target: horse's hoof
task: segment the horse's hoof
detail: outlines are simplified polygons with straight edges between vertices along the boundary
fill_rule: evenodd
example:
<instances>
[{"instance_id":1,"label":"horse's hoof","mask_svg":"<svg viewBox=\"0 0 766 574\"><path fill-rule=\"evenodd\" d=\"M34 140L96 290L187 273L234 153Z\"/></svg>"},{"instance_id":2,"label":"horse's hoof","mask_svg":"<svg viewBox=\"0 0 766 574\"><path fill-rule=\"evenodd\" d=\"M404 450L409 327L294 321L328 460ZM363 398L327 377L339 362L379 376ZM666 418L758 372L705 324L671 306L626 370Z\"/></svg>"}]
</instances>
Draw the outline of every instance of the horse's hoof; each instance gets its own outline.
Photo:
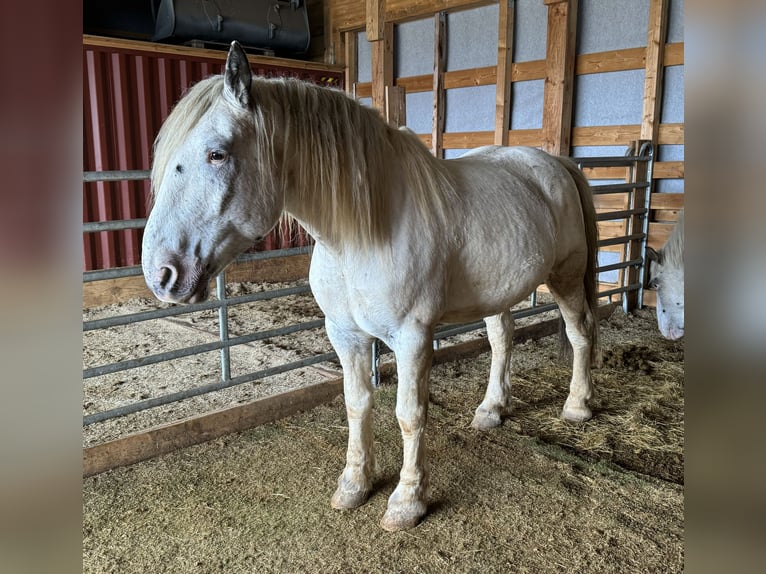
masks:
<instances>
[{"instance_id":1,"label":"horse's hoof","mask_svg":"<svg viewBox=\"0 0 766 574\"><path fill-rule=\"evenodd\" d=\"M489 411L479 408L476 412L474 417L471 423L471 427L477 430L483 431L498 427L502 422L502 416L497 412Z\"/></svg>"},{"instance_id":2,"label":"horse's hoof","mask_svg":"<svg viewBox=\"0 0 766 574\"><path fill-rule=\"evenodd\" d=\"M561 414L562 418L567 421L579 423L592 419L592 411L587 406L575 407L569 407L565 406Z\"/></svg>"},{"instance_id":3,"label":"horse's hoof","mask_svg":"<svg viewBox=\"0 0 766 574\"><path fill-rule=\"evenodd\" d=\"M380 523L381 527L386 531L393 532L410 529L417 526L426 513L426 506L422 503L416 503L397 508L389 508L384 515Z\"/></svg>"},{"instance_id":4,"label":"horse's hoof","mask_svg":"<svg viewBox=\"0 0 766 574\"><path fill-rule=\"evenodd\" d=\"M330 504L332 508L341 510L348 509L354 509L364 504L369 497L370 491L366 490L349 491L339 487L332 496Z\"/></svg>"}]
</instances>

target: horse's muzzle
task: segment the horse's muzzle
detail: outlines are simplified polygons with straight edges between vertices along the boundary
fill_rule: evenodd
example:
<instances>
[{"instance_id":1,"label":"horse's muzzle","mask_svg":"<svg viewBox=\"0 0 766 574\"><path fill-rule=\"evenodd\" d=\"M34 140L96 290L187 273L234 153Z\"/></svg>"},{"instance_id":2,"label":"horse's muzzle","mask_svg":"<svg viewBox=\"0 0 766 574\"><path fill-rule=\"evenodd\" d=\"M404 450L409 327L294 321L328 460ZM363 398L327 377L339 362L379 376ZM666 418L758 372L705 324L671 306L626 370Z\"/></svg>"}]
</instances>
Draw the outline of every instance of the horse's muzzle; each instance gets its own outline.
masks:
<instances>
[{"instance_id":1,"label":"horse's muzzle","mask_svg":"<svg viewBox=\"0 0 766 574\"><path fill-rule=\"evenodd\" d=\"M170 303L195 303L206 300L209 295L208 282L200 266L187 267L177 262L171 261L166 261L151 269L144 268L144 276L148 287L159 300Z\"/></svg>"}]
</instances>

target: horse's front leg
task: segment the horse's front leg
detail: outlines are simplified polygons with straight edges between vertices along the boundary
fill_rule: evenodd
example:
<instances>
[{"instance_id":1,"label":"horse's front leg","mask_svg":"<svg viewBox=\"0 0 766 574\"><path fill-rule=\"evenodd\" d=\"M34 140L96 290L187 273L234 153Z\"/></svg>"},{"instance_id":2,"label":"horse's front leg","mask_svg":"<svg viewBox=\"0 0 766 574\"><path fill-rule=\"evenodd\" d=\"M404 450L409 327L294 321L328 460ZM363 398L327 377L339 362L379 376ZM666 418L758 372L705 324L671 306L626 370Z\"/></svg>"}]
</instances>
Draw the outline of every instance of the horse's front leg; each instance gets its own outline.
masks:
<instances>
[{"instance_id":1,"label":"horse's front leg","mask_svg":"<svg viewBox=\"0 0 766 574\"><path fill-rule=\"evenodd\" d=\"M427 511L427 499L429 492L428 471L425 456L425 435L428 405L428 385L433 353L432 328L418 328L401 332L394 345L397 362L398 384L397 393L396 414L401 430L403 442L403 462L398 485L389 498L387 510L380 524L385 530L392 531L404 530L416 526Z\"/></svg>"},{"instance_id":2,"label":"horse's front leg","mask_svg":"<svg viewBox=\"0 0 766 574\"><path fill-rule=\"evenodd\" d=\"M343 370L344 392L349 433L346 465L338 480L338 486L331 500L331 507L339 509L349 509L358 507L366 501L371 491L375 462L373 446L372 418L373 392L371 383L372 339L367 335L359 331L342 328L327 318L326 327L329 339L340 359Z\"/></svg>"}]
</instances>

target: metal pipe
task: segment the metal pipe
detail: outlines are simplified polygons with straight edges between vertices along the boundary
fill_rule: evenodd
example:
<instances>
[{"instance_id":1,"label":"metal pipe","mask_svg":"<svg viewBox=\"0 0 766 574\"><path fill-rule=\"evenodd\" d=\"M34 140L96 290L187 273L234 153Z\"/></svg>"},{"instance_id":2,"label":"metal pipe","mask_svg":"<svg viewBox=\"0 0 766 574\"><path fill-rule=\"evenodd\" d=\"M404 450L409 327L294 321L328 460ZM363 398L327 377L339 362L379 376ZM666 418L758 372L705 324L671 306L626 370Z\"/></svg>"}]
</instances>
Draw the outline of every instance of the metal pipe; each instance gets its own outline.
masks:
<instances>
[{"instance_id":1,"label":"metal pipe","mask_svg":"<svg viewBox=\"0 0 766 574\"><path fill-rule=\"evenodd\" d=\"M640 265L643 263L643 259L633 259L633 260L602 266L597 267L596 270L597 273L602 273L615 270L623 269L629 267Z\"/></svg>"},{"instance_id":2,"label":"metal pipe","mask_svg":"<svg viewBox=\"0 0 766 574\"><path fill-rule=\"evenodd\" d=\"M601 213L597 214L597 221L613 220L620 219L625 219L634 215L643 215L647 213L647 209L642 207L643 208L638 208L632 209Z\"/></svg>"},{"instance_id":3,"label":"metal pipe","mask_svg":"<svg viewBox=\"0 0 766 574\"><path fill-rule=\"evenodd\" d=\"M150 170L110 170L106 171L87 171L83 172L83 182L114 181L144 180L150 178L151 172Z\"/></svg>"},{"instance_id":4,"label":"metal pipe","mask_svg":"<svg viewBox=\"0 0 766 574\"><path fill-rule=\"evenodd\" d=\"M83 322L83 331L88 331L174 316L218 308L221 303L217 300L211 300L189 305L176 305L171 307L100 319ZM257 301L263 301L286 296L309 293L311 288L307 285L292 287L249 294L227 299L230 306Z\"/></svg>"},{"instance_id":5,"label":"metal pipe","mask_svg":"<svg viewBox=\"0 0 766 574\"><path fill-rule=\"evenodd\" d=\"M170 360L207 352L219 350L225 346L229 347L275 337L318 328L324 327L324 320L313 321L266 331L262 331L247 335L237 337L224 341L218 341L175 350L104 365L83 370L83 379L95 377L159 363Z\"/></svg>"},{"instance_id":6,"label":"metal pipe","mask_svg":"<svg viewBox=\"0 0 766 574\"><path fill-rule=\"evenodd\" d=\"M629 167L634 163L638 161L648 161L648 158L640 155L633 156L613 156L591 157L577 157L572 159L575 163L581 166L588 167Z\"/></svg>"},{"instance_id":7,"label":"metal pipe","mask_svg":"<svg viewBox=\"0 0 766 574\"><path fill-rule=\"evenodd\" d=\"M120 220L109 221L87 222L83 222L83 233L90 233L106 231L115 231L131 229L139 229L145 227L147 219L145 218L138 218L140 219Z\"/></svg>"},{"instance_id":8,"label":"metal pipe","mask_svg":"<svg viewBox=\"0 0 766 574\"><path fill-rule=\"evenodd\" d=\"M263 260L307 254L312 252L313 246L300 247L275 250L242 254L236 260L236 262L246 262ZM121 278L131 276L138 276L142 275L142 269L140 265L102 270L88 271L83 272L83 282L88 282L109 279Z\"/></svg>"},{"instance_id":9,"label":"metal pipe","mask_svg":"<svg viewBox=\"0 0 766 574\"><path fill-rule=\"evenodd\" d=\"M635 240L642 239L645 235L642 233L638 233L636 234L632 234L615 238L599 240L598 243L598 247L608 246L615 245L624 244L630 241Z\"/></svg>"},{"instance_id":10,"label":"metal pipe","mask_svg":"<svg viewBox=\"0 0 766 574\"><path fill-rule=\"evenodd\" d=\"M219 331L220 341L224 343L229 341L228 324L228 302L226 296L226 292L225 271L223 271L216 276L216 289L219 302ZM224 382L230 380L230 346L225 346L220 349L221 361L221 377Z\"/></svg>"},{"instance_id":11,"label":"metal pipe","mask_svg":"<svg viewBox=\"0 0 766 574\"><path fill-rule=\"evenodd\" d=\"M649 184L646 182L638 182L634 183L605 184L601 185L591 186L591 189L594 195L598 195L618 193L630 192L636 189L640 189L647 188Z\"/></svg>"}]
</instances>

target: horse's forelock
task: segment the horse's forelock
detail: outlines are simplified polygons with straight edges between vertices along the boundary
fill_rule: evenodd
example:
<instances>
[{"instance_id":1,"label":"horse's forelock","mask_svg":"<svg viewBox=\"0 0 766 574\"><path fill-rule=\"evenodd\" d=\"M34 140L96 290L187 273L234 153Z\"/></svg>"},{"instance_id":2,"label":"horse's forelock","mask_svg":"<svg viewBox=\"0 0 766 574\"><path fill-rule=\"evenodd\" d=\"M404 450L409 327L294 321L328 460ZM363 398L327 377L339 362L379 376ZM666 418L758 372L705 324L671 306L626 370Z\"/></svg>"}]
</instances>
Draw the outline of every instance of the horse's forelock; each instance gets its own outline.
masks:
<instances>
[{"instance_id":1,"label":"horse's forelock","mask_svg":"<svg viewBox=\"0 0 766 574\"><path fill-rule=\"evenodd\" d=\"M217 75L203 80L191 87L177 103L162 125L154 142L153 151L154 158L151 173L151 194L153 200L167 170L170 159L175 150L186 140L189 133L222 93L223 85L223 76Z\"/></svg>"}]
</instances>

